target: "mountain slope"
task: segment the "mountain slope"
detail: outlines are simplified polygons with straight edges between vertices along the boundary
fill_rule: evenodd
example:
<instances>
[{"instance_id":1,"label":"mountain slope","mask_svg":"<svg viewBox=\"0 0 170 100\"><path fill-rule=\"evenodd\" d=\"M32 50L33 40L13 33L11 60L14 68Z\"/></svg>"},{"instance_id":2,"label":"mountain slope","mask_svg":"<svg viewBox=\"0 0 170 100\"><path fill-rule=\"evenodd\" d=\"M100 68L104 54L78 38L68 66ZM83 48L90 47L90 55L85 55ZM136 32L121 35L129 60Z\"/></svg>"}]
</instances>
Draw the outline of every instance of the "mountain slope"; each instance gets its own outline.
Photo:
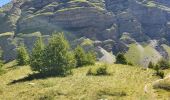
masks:
<instances>
[{"instance_id":1,"label":"mountain slope","mask_svg":"<svg viewBox=\"0 0 170 100\"><path fill-rule=\"evenodd\" d=\"M21 42L25 44L30 52L34 42L36 38L42 36L44 39L45 43L47 43L50 36L54 31L60 32L64 32L69 41L73 41L82 37L86 37L90 39L95 43L99 41L100 47L104 48L108 52L112 52L114 56L119 52L127 53L127 59L133 59L133 53L129 53L131 50L131 45L136 44L141 47L136 50L140 52L140 55L145 55L140 58L136 59L136 61L130 60L133 64L134 63L138 65L147 66L147 63L144 63L146 58L154 60L154 62L158 60L158 58L164 58L168 59L169 57L167 49L170 44L170 37L169 33L170 29L170 17L170 1L164 0L14 0L14 1L0 8L0 35L1 33L0 39L3 40L0 45L4 52L4 60L9 61L13 60L16 56L16 48ZM156 40L157 45L153 47L149 45ZM141 50L145 49L146 43L149 50L144 50L142 53ZM6 36L2 35L9 32L13 34ZM156 60L152 59L156 58L151 56L157 54ZM7 46L4 46L4 41L7 41ZM95 48L98 46L93 44ZM166 49L163 45L167 45ZM107 42L111 40L111 43ZM10 52L12 54L7 54Z\"/></svg>"}]
</instances>

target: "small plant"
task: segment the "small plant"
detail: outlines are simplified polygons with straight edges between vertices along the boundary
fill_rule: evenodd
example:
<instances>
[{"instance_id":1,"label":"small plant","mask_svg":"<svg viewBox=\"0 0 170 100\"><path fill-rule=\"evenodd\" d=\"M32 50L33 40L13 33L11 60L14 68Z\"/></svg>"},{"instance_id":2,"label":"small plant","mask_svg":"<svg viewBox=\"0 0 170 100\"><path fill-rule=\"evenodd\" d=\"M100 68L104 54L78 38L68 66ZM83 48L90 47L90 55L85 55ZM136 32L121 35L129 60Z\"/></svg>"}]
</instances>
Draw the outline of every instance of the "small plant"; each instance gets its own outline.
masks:
<instances>
[{"instance_id":1,"label":"small plant","mask_svg":"<svg viewBox=\"0 0 170 100\"><path fill-rule=\"evenodd\" d=\"M86 75L93 75L92 68L90 68L87 73Z\"/></svg>"},{"instance_id":2,"label":"small plant","mask_svg":"<svg viewBox=\"0 0 170 100\"><path fill-rule=\"evenodd\" d=\"M86 75L92 75L97 76L106 75L110 75L108 72L108 65L106 64L104 64L96 68L90 68L87 73Z\"/></svg>"},{"instance_id":3,"label":"small plant","mask_svg":"<svg viewBox=\"0 0 170 100\"><path fill-rule=\"evenodd\" d=\"M129 62L128 61L127 65L134 66L133 63Z\"/></svg>"}]
</instances>

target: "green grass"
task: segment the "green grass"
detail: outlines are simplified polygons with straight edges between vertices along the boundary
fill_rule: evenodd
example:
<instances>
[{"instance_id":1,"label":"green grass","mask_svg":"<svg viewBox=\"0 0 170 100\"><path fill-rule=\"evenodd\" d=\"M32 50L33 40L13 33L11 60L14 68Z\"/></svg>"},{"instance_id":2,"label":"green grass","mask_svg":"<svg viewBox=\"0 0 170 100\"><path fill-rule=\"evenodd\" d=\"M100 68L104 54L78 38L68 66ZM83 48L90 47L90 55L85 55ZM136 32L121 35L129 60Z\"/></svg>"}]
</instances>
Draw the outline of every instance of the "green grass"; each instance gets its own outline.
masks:
<instances>
[{"instance_id":1,"label":"green grass","mask_svg":"<svg viewBox=\"0 0 170 100\"><path fill-rule=\"evenodd\" d=\"M0 78L0 100L14 100L12 99L19 100L97 100L101 99L116 100L155 100L154 94L152 88L148 86L148 93L145 93L144 89L147 84L149 84L158 79L158 77L153 76L153 70L146 70L139 67L135 67L122 65L109 65L108 68L110 75L104 76L86 76L87 72L88 72L89 68L96 68L102 64L98 63L94 66L89 66L81 68L75 69L73 71L73 75L72 75L65 77L54 77L43 79L36 79L28 81L26 81L14 84L8 85L11 81L16 80L23 79L21 78L25 77L29 76L27 75L32 73L29 66L14 66L11 67L11 65L15 65L15 61L11 63L4 66L7 70L8 69L6 73L1 75Z\"/></svg>"}]
</instances>

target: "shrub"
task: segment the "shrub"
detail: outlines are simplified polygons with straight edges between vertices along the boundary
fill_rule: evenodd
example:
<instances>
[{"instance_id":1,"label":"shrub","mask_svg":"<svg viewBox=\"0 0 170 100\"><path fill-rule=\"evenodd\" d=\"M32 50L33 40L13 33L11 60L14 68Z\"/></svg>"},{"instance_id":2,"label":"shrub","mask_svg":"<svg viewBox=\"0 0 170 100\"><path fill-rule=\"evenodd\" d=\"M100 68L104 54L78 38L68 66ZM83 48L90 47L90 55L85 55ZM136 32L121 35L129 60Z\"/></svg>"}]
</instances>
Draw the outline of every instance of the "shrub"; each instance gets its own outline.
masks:
<instances>
[{"instance_id":1,"label":"shrub","mask_svg":"<svg viewBox=\"0 0 170 100\"><path fill-rule=\"evenodd\" d=\"M164 78L164 72L160 70L160 66L158 65L157 64L154 68L155 72L156 70L156 75L162 77L160 78Z\"/></svg>"},{"instance_id":2,"label":"shrub","mask_svg":"<svg viewBox=\"0 0 170 100\"><path fill-rule=\"evenodd\" d=\"M155 67L153 63L151 62L149 62L148 67L149 68L153 69Z\"/></svg>"},{"instance_id":3,"label":"shrub","mask_svg":"<svg viewBox=\"0 0 170 100\"><path fill-rule=\"evenodd\" d=\"M77 67L81 67L87 65L94 65L96 60L96 56L94 52L91 51L86 54L83 48L79 46L76 47L78 48L76 48L74 53L77 64L76 65Z\"/></svg>"},{"instance_id":4,"label":"shrub","mask_svg":"<svg viewBox=\"0 0 170 100\"><path fill-rule=\"evenodd\" d=\"M43 55L44 47L45 47L41 37L39 38L38 38L34 45L33 50L32 48L32 52L30 58L30 64L31 68L33 71L37 71L41 72L41 67L43 67L43 59L42 61L43 57L42 59Z\"/></svg>"},{"instance_id":5,"label":"shrub","mask_svg":"<svg viewBox=\"0 0 170 100\"><path fill-rule=\"evenodd\" d=\"M29 55L25 46L23 45L25 44L21 44L17 49L17 60L16 58L18 65L22 66L23 65L27 65L29 62Z\"/></svg>"},{"instance_id":6,"label":"shrub","mask_svg":"<svg viewBox=\"0 0 170 100\"><path fill-rule=\"evenodd\" d=\"M64 75L64 76L68 74L71 74L71 70L75 65L75 61L73 53L69 52L70 48L68 41L67 41L62 33L58 33L60 34L52 35L52 36L49 41L49 43L45 48L43 52L43 58L42 56L43 62L43 66L41 68L41 72L46 73L52 75L50 74L54 75L52 74L59 75Z\"/></svg>"},{"instance_id":7,"label":"shrub","mask_svg":"<svg viewBox=\"0 0 170 100\"><path fill-rule=\"evenodd\" d=\"M134 66L134 64L130 62L128 62L127 65Z\"/></svg>"},{"instance_id":8,"label":"shrub","mask_svg":"<svg viewBox=\"0 0 170 100\"><path fill-rule=\"evenodd\" d=\"M170 64L168 60L164 59L163 59L158 62L158 66L162 69L168 69L170 66Z\"/></svg>"},{"instance_id":9,"label":"shrub","mask_svg":"<svg viewBox=\"0 0 170 100\"><path fill-rule=\"evenodd\" d=\"M159 71L155 74L157 74L157 76L160 76L163 80L164 76L165 76L163 71Z\"/></svg>"},{"instance_id":10,"label":"shrub","mask_svg":"<svg viewBox=\"0 0 170 100\"><path fill-rule=\"evenodd\" d=\"M90 68L87 73L86 75L93 75L92 68Z\"/></svg>"},{"instance_id":11,"label":"shrub","mask_svg":"<svg viewBox=\"0 0 170 100\"><path fill-rule=\"evenodd\" d=\"M92 70L92 68L89 69L86 75L94 75L98 76L103 75L110 75L108 72L107 68L109 67L105 64L104 64L100 66L94 70Z\"/></svg>"},{"instance_id":12,"label":"shrub","mask_svg":"<svg viewBox=\"0 0 170 100\"><path fill-rule=\"evenodd\" d=\"M124 55L125 54L119 53L118 54L116 57L116 64L126 64L124 65L128 64L128 63Z\"/></svg>"},{"instance_id":13,"label":"shrub","mask_svg":"<svg viewBox=\"0 0 170 100\"><path fill-rule=\"evenodd\" d=\"M107 69L107 65L106 64L101 66L96 70L96 75L107 75L108 74Z\"/></svg>"}]
</instances>

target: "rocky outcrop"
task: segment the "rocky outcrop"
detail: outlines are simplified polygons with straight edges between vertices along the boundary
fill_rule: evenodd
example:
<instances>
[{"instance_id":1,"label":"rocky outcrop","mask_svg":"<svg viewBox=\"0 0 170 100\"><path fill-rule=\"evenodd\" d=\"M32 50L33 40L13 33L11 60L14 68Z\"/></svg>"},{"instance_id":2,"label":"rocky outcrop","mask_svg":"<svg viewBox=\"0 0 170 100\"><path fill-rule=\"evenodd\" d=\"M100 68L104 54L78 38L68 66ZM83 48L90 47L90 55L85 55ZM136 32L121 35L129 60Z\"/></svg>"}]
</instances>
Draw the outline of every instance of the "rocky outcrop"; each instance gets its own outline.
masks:
<instances>
[{"instance_id":1,"label":"rocky outcrop","mask_svg":"<svg viewBox=\"0 0 170 100\"><path fill-rule=\"evenodd\" d=\"M162 44L170 45L170 1L166 0L13 0L13 1L0 9L0 33L10 32L14 32L14 36L5 39L1 39L2 43L0 46L2 45L4 41L8 41L9 47L14 43L10 41L15 41L17 47L20 41L24 43L30 51L34 42L38 36L30 35L32 33L36 32L40 32L44 38L44 42L48 43L48 38L50 37L51 33L55 31L60 32L64 32L66 36L71 41L73 41L74 46L78 45L82 45L86 50L93 49L97 47L103 48L100 51L103 49L108 52L112 52L113 54L117 54L118 52L122 52L126 53L129 49L131 44L137 44L142 45L151 43L147 41L155 40L159 41L158 46L152 48L152 50L156 52L161 54L164 58L169 58L166 56L168 51L161 47ZM2 46L4 50L8 51L7 49L11 50L13 47L9 49L7 45L7 47ZM21 32L24 35L20 36ZM8 60L7 57L4 58Z\"/></svg>"},{"instance_id":2,"label":"rocky outcrop","mask_svg":"<svg viewBox=\"0 0 170 100\"><path fill-rule=\"evenodd\" d=\"M133 38L137 41L146 41L146 38L157 39L164 38L170 40L169 33L169 25L170 17L169 19L170 13L170 2L166 0L124 0L86 0L82 1L72 0L30 0L14 0L8 8L6 7L1 8L2 12L1 11L0 16L3 21L0 21L2 27L7 27L6 29L4 28L0 29L0 32L15 31L16 34L21 33L30 33L39 31L43 34L50 35L54 31L66 31L70 32L79 36L85 36L94 39L96 38L102 40L111 39L115 39L113 40L119 39L124 32L128 32L131 36Z\"/></svg>"},{"instance_id":3,"label":"rocky outcrop","mask_svg":"<svg viewBox=\"0 0 170 100\"><path fill-rule=\"evenodd\" d=\"M2 58L6 61L10 61L16 58L16 45L13 40L13 38L14 34L12 33L2 33L4 34L0 34L0 48L2 49L3 53Z\"/></svg>"}]
</instances>

